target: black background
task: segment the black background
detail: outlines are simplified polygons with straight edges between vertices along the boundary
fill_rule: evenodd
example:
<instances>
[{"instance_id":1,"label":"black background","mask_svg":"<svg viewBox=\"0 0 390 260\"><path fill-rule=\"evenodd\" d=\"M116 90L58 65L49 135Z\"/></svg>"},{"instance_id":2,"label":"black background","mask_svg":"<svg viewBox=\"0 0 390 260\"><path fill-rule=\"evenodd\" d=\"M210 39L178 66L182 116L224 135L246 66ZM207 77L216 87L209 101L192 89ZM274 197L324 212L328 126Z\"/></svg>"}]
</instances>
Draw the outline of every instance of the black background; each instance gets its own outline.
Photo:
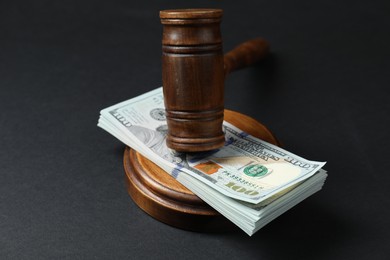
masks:
<instances>
[{"instance_id":1,"label":"black background","mask_svg":"<svg viewBox=\"0 0 390 260\"><path fill-rule=\"evenodd\" d=\"M17 1L1 0L0 5L0 259L151 259L193 259L388 259L390 242L389 209L389 133L390 6L389 1L290 1L284 0L260 1L119 1ZM225 52L246 39L262 36L271 43L272 55L258 66L233 73L226 80L226 107L250 115L269 127L288 150L312 160L327 161L328 179L322 191L308 199L269 224L251 237L240 231L220 234L197 233L180 230L161 223L148 216L132 202L126 191L122 161L124 145L96 126L100 109L161 86L161 27L158 11L166 8L214 7L224 9L222 28Z\"/></svg>"}]
</instances>

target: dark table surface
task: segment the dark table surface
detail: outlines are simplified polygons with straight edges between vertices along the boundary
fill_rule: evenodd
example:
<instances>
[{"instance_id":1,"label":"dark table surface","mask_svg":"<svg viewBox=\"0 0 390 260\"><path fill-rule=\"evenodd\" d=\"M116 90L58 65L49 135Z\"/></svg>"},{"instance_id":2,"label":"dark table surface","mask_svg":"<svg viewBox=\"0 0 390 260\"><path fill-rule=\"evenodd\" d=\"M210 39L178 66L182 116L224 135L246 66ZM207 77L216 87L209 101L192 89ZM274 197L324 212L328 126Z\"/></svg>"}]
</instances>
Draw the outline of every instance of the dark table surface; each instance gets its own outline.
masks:
<instances>
[{"instance_id":1,"label":"dark table surface","mask_svg":"<svg viewBox=\"0 0 390 260\"><path fill-rule=\"evenodd\" d=\"M390 1L191 1L18 1L2 0L0 7L0 259L193 259L389 259L390 234L389 143L390 23ZM275 220L251 237L240 231L229 233L198 233L180 230L161 223L148 216L133 203L126 190L122 160L124 145L96 126L99 112L103 108L161 86L161 27L158 10L189 7L215 7L224 9L222 28L225 52L244 40L260 36L270 41L273 55L255 67L233 73L226 81L226 107L254 117L270 128L288 150L312 160L327 161L328 179L322 190Z\"/></svg>"}]
</instances>

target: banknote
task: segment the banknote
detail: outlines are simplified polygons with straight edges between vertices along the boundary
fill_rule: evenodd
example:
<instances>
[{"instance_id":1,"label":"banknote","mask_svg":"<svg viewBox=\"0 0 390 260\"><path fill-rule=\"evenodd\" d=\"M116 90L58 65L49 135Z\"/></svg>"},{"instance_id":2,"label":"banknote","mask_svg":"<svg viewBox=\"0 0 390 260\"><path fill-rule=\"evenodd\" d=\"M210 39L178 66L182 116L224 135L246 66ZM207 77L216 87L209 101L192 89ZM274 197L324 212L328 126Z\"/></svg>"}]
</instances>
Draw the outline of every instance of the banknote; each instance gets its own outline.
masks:
<instances>
[{"instance_id":1,"label":"banknote","mask_svg":"<svg viewBox=\"0 0 390 260\"><path fill-rule=\"evenodd\" d=\"M254 204L259 204L286 189L300 183L314 174L324 166L325 162L320 162L307 160L276 146L263 141L248 134L227 122L222 125L225 133L225 144L222 148L207 152L195 153L177 153L166 146L166 139L167 127L162 89L158 88L142 95L107 108L101 111L100 126L109 132L115 132L118 139L140 152L146 157L162 167L176 179L182 174L187 174L207 185L213 189L231 198ZM113 128L112 131L106 129Z\"/></svg>"},{"instance_id":2,"label":"banknote","mask_svg":"<svg viewBox=\"0 0 390 260\"><path fill-rule=\"evenodd\" d=\"M233 199L225 196L201 182L188 175L187 176L183 175L180 179L181 183L187 187L203 200L239 227L249 235L253 235L257 231L276 218L305 199L321 189L325 181L327 174L325 170L321 169L318 172L309 178L280 193L275 195L271 198L262 202L262 203L255 205L238 200Z\"/></svg>"},{"instance_id":3,"label":"banknote","mask_svg":"<svg viewBox=\"0 0 390 260\"><path fill-rule=\"evenodd\" d=\"M326 172L321 168L317 173L305 180L289 187L266 199L257 204L250 203L228 197L219 192L188 174L177 174L177 181L186 187L203 200L239 227L249 235L253 235L258 230L289 209L321 189L327 176ZM109 122L100 116L98 125L126 144L132 147L145 156L150 155L142 147L135 145L131 139L119 128ZM172 172L175 169L167 165L161 158L157 157L153 161L162 168L167 174Z\"/></svg>"}]
</instances>

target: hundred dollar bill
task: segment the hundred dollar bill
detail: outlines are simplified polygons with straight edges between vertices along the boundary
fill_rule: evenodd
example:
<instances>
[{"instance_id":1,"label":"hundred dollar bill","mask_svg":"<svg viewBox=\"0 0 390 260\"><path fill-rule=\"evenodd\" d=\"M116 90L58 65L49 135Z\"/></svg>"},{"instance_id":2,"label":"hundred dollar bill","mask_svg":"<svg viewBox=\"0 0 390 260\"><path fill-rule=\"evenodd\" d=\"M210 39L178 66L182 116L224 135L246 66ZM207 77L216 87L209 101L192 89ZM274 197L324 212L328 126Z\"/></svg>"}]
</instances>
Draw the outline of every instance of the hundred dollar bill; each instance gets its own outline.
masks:
<instances>
[{"instance_id":1,"label":"hundred dollar bill","mask_svg":"<svg viewBox=\"0 0 390 260\"><path fill-rule=\"evenodd\" d=\"M223 125L226 141L222 148L208 152L194 153L178 153L166 147L166 139L167 127L162 87L142 95L107 108L102 110L99 125L106 130L110 127L115 127L120 136L116 137L148 158L164 168L175 178L180 174L188 174L221 193L232 198L255 204L265 200L281 191L306 179L322 168L325 163L307 160L285 150L254 137L225 121Z\"/></svg>"},{"instance_id":2,"label":"hundred dollar bill","mask_svg":"<svg viewBox=\"0 0 390 260\"><path fill-rule=\"evenodd\" d=\"M230 198L226 196L188 174L177 174L177 181L186 187L219 212L234 223L249 235L251 235L268 223L298 203L321 189L327 176L326 172L322 168L319 171L309 178L297 184L291 186L264 200L257 204L253 204L246 202ZM128 144L142 154L146 153L143 148L136 145L120 130L102 117L100 117L98 125L123 142ZM166 173L171 172L175 169L170 167L157 157L154 162L162 168Z\"/></svg>"}]
</instances>

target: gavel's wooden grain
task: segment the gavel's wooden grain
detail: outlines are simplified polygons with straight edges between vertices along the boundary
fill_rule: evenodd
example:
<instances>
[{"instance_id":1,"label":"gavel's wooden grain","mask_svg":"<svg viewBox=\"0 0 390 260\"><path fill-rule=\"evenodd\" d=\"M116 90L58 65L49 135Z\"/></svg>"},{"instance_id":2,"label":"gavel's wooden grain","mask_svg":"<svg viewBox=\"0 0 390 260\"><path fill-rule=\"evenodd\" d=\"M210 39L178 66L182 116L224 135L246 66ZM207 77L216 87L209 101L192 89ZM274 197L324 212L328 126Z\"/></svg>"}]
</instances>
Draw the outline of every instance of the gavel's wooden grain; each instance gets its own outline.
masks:
<instances>
[{"instance_id":1,"label":"gavel's wooden grain","mask_svg":"<svg viewBox=\"0 0 390 260\"><path fill-rule=\"evenodd\" d=\"M235 70L251 65L266 56L268 52L268 43L262 39L255 39L242 44L224 56L222 50L222 42L220 30L220 23L222 15L222 10L216 9L186 9L182 10L167 10L159 12L163 26L162 49L162 66L164 99L166 110L168 129L167 144L170 148L184 152L195 152L215 149L223 146L225 141L222 126L223 119L233 124L252 135L274 144L278 145L278 142L268 129L254 119L236 112L224 110L224 84L225 76ZM125 179L128 185L128 192L136 204L146 212L158 220L173 226L189 230L200 231L231 230L235 226L156 165L135 151L127 147L124 154Z\"/></svg>"},{"instance_id":2,"label":"gavel's wooden grain","mask_svg":"<svg viewBox=\"0 0 390 260\"><path fill-rule=\"evenodd\" d=\"M163 24L162 49L162 74L164 98L168 126L167 145L172 149L183 152L195 152L211 150L221 147L224 143L224 135L222 131L224 104L224 84L225 76L234 70L249 66L263 58L268 52L268 43L262 39L251 40L242 44L224 56L222 48L222 41L220 29L222 10L216 9L183 9L181 10L166 10L160 12L161 23Z\"/></svg>"}]
</instances>

